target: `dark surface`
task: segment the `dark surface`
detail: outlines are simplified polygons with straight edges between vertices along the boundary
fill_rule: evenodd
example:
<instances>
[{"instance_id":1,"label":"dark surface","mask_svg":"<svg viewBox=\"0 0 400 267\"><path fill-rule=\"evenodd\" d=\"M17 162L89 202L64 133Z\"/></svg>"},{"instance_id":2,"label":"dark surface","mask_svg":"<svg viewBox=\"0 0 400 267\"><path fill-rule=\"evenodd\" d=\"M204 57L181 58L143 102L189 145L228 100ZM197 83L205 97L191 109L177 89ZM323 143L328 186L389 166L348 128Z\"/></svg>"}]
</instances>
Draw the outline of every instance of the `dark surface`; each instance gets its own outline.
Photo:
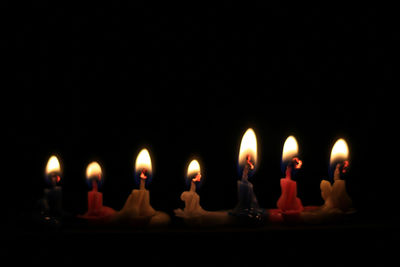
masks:
<instances>
[{"instance_id":1,"label":"dark surface","mask_svg":"<svg viewBox=\"0 0 400 267\"><path fill-rule=\"evenodd\" d=\"M202 246L196 259L207 259L207 253L220 254L225 244L230 250L219 260L240 265L248 261L267 260L277 254L282 260L315 256L316 251L335 259L338 252L351 253L358 247L362 248L353 258L367 263L369 255L378 262L395 232L392 220L396 219L398 174L396 156L391 156L388 151L397 153L396 99L389 94L396 87L395 68L398 61L398 34L390 8L384 10L365 5L356 8L259 6L237 6L225 3L218 7L169 6L156 8L143 5L124 5L113 1L109 6L99 4L88 9L59 7L41 3L18 7L6 4L8 24L4 31L6 57L3 62L7 69L2 89L3 139L2 152L5 157L0 190L3 207L5 236L17 254L22 243L35 261L41 261L49 253L71 263L76 255L89 259L92 253L107 257L139 258L137 239L160 246L155 250L171 261L173 257L183 256L190 262L190 245L168 245L176 237L183 243L198 240ZM154 167L153 181L149 187L153 207L172 214L172 210L182 206L179 196L185 188L184 173L190 157L199 156L205 180L199 192L203 208L210 210L232 209L237 203L237 158L241 137L248 127L254 127L258 138L260 157L256 174L251 178L260 206L273 209L280 194L279 180L282 176L280 165L283 142L291 133L298 139L303 167L296 176L299 196L305 205L322 205L319 188L320 179L327 178L330 149L337 138L344 137L349 143L351 168L346 178L349 192L362 219L350 227L301 228L235 229L197 233L178 233L173 230L150 232L87 233L82 230L44 235L26 220L42 193L44 185L44 167L49 156L54 153L59 155L63 168L62 180L64 209L72 215L85 213L87 187L84 175L87 164L96 159L103 165L105 181L102 188L105 204L119 211L134 185L133 166L137 154L144 145L150 149ZM262 244L251 254L254 240ZM134 244L133 250L119 242ZM289 250L283 242L286 238L290 241ZM298 250L296 256L292 257L289 252ZM161 261L161 257L150 257L155 261ZM11 225L16 231L6 231ZM330 241L321 240L325 234ZM310 246L301 245L305 239ZM92 246L86 254L85 246ZM36 229L27 234L25 229Z\"/></svg>"},{"instance_id":2,"label":"dark surface","mask_svg":"<svg viewBox=\"0 0 400 267\"><path fill-rule=\"evenodd\" d=\"M18 231L12 239L5 239L7 256L14 258L18 262L27 260L32 263L39 263L43 265L51 265L55 262L66 266L77 263L106 265L127 263L138 264L158 264L178 266L195 265L217 265L246 266L255 264L281 266L352 266L360 264L366 264L374 266L389 266L396 257L397 244L399 240L398 220L389 222L380 220L372 220L367 223L355 220L340 223L317 225L295 225L273 224L255 228L247 227L199 228L192 228L172 226L166 229L124 229L99 227L65 226L55 231ZM23 252L23 257L19 256Z\"/></svg>"}]
</instances>

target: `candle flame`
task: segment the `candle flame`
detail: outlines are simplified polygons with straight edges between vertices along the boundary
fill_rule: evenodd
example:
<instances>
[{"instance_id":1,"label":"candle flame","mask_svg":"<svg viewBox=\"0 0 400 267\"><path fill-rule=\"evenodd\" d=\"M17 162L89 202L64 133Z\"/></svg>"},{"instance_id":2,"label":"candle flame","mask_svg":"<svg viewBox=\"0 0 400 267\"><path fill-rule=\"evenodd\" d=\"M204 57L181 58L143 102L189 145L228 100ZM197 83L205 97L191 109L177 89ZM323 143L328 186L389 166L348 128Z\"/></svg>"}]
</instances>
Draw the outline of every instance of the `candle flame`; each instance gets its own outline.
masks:
<instances>
[{"instance_id":1,"label":"candle flame","mask_svg":"<svg viewBox=\"0 0 400 267\"><path fill-rule=\"evenodd\" d=\"M52 155L49 159L46 166L46 175L57 174L59 174L61 169L60 166L60 164L58 158L54 155Z\"/></svg>"},{"instance_id":2,"label":"candle flame","mask_svg":"<svg viewBox=\"0 0 400 267\"><path fill-rule=\"evenodd\" d=\"M142 174L147 175L152 172L152 165L150 155L148 150L144 148L139 153L136 159L135 166L135 171Z\"/></svg>"},{"instance_id":3,"label":"candle flame","mask_svg":"<svg viewBox=\"0 0 400 267\"><path fill-rule=\"evenodd\" d=\"M189 165L188 168L187 173L187 177L189 178L193 176L195 176L193 180L193 181L198 182L199 182L201 178L200 169L200 165L198 161L196 160L192 160Z\"/></svg>"},{"instance_id":4,"label":"candle flame","mask_svg":"<svg viewBox=\"0 0 400 267\"><path fill-rule=\"evenodd\" d=\"M86 171L86 175L87 179L95 178L99 180L101 179L102 172L101 167L98 162L93 161L95 162L91 162L87 167Z\"/></svg>"},{"instance_id":5,"label":"candle flame","mask_svg":"<svg viewBox=\"0 0 400 267\"><path fill-rule=\"evenodd\" d=\"M282 159L283 160L281 161L286 163L290 161L295 157L298 155L298 144L294 136L289 136L286 140L283 147Z\"/></svg>"},{"instance_id":6,"label":"candle flame","mask_svg":"<svg viewBox=\"0 0 400 267\"><path fill-rule=\"evenodd\" d=\"M253 129L249 128L245 133L243 136L240 147L239 154L239 165L242 166L246 164L247 164L248 160L252 161L254 165L256 165L257 159L257 142L255 133Z\"/></svg>"},{"instance_id":7,"label":"candle flame","mask_svg":"<svg viewBox=\"0 0 400 267\"><path fill-rule=\"evenodd\" d=\"M332 149L330 159L330 164L331 166L336 163L341 162L347 161L349 156L349 151L348 146L345 140L341 138L335 142L335 143ZM348 166L348 161L347 164Z\"/></svg>"}]
</instances>

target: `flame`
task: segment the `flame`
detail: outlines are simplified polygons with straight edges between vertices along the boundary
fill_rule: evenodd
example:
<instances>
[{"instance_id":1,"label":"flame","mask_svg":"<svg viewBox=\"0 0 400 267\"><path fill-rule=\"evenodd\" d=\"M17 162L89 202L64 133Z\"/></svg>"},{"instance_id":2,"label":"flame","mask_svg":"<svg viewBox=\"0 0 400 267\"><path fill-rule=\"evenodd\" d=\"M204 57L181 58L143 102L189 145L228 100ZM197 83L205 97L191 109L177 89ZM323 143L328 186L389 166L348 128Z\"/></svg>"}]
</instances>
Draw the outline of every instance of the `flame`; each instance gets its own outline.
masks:
<instances>
[{"instance_id":1,"label":"flame","mask_svg":"<svg viewBox=\"0 0 400 267\"><path fill-rule=\"evenodd\" d=\"M296 140L294 136L289 136L286 140L283 147L282 160L282 162L288 162L298 155L298 145Z\"/></svg>"},{"instance_id":2,"label":"flame","mask_svg":"<svg viewBox=\"0 0 400 267\"><path fill-rule=\"evenodd\" d=\"M52 155L49 159L46 166L46 175L49 175L53 173L59 173L61 169L60 166L60 164L58 158L54 155Z\"/></svg>"},{"instance_id":3,"label":"flame","mask_svg":"<svg viewBox=\"0 0 400 267\"><path fill-rule=\"evenodd\" d=\"M239 165L243 165L247 163L248 159L248 155L249 156L251 161L255 164L256 164L257 160L257 142L255 133L253 129L249 128L245 133L243 136L240 147L239 154Z\"/></svg>"},{"instance_id":4,"label":"flame","mask_svg":"<svg viewBox=\"0 0 400 267\"><path fill-rule=\"evenodd\" d=\"M187 176L188 178L194 176L200 180L200 176L197 174L200 174L200 165L198 161L196 160L192 160L189 165L188 168L187 172Z\"/></svg>"},{"instance_id":5,"label":"flame","mask_svg":"<svg viewBox=\"0 0 400 267\"><path fill-rule=\"evenodd\" d=\"M95 162L91 162L87 167L86 171L86 175L87 179L93 178L97 178L99 181L101 178L102 172L101 167L98 162L93 161Z\"/></svg>"},{"instance_id":6,"label":"flame","mask_svg":"<svg viewBox=\"0 0 400 267\"><path fill-rule=\"evenodd\" d=\"M147 176L147 174L152 172L152 167L150 155L148 150L144 148L139 153L136 159L135 166L135 171L139 173L139 172L143 174L143 170L145 170L146 174Z\"/></svg>"},{"instance_id":7,"label":"flame","mask_svg":"<svg viewBox=\"0 0 400 267\"><path fill-rule=\"evenodd\" d=\"M348 146L345 140L341 138L337 140L332 149L330 159L330 165L331 165L338 162L342 162L348 160L349 155L349 151Z\"/></svg>"}]
</instances>

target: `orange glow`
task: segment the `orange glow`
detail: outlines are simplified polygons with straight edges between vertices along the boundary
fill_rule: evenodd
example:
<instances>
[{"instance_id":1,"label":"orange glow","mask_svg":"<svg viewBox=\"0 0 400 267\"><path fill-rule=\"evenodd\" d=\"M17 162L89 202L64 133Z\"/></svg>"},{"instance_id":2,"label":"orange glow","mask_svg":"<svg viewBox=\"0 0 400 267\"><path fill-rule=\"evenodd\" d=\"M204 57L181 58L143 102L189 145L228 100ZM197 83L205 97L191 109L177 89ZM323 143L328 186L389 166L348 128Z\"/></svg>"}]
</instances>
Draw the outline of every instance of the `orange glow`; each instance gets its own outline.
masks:
<instances>
[{"instance_id":1,"label":"orange glow","mask_svg":"<svg viewBox=\"0 0 400 267\"><path fill-rule=\"evenodd\" d=\"M188 168L187 173L187 177L189 178L193 176L195 176L195 177L192 181L199 182L201 178L200 169L200 165L198 161L196 160L192 160L189 165Z\"/></svg>"},{"instance_id":2,"label":"orange glow","mask_svg":"<svg viewBox=\"0 0 400 267\"><path fill-rule=\"evenodd\" d=\"M256 165L257 161L257 142L255 133L253 129L249 128L245 133L243 136L240 147L239 154L239 165L242 166L249 162L250 160L254 163L249 165L254 168L253 164Z\"/></svg>"},{"instance_id":3,"label":"orange glow","mask_svg":"<svg viewBox=\"0 0 400 267\"><path fill-rule=\"evenodd\" d=\"M142 174L140 175L142 179L145 179L147 178L146 174L151 174L152 170L152 165L150 155L148 150L146 149L142 149L139 153L136 159L135 166L135 170L137 173L139 172Z\"/></svg>"},{"instance_id":4,"label":"orange glow","mask_svg":"<svg viewBox=\"0 0 400 267\"><path fill-rule=\"evenodd\" d=\"M282 162L288 162L298 155L298 145L296 140L294 136L289 136L286 140L283 147L282 160ZM301 166L301 160L299 165L298 163L296 166Z\"/></svg>"},{"instance_id":5,"label":"orange glow","mask_svg":"<svg viewBox=\"0 0 400 267\"><path fill-rule=\"evenodd\" d=\"M334 164L334 163L347 161L349 156L349 151L348 146L345 140L341 138L337 140L332 149L330 159L330 165ZM346 166L347 168L348 163L348 161Z\"/></svg>"},{"instance_id":6,"label":"orange glow","mask_svg":"<svg viewBox=\"0 0 400 267\"><path fill-rule=\"evenodd\" d=\"M45 171L46 175L56 174L58 175L61 171L60 164L58 158L56 156L52 155L49 159L46 166L46 170Z\"/></svg>"},{"instance_id":7,"label":"orange glow","mask_svg":"<svg viewBox=\"0 0 400 267\"><path fill-rule=\"evenodd\" d=\"M102 173L101 167L98 163L94 161L95 162L91 162L87 167L86 171L86 175L87 179L96 178L99 180L101 179Z\"/></svg>"}]
</instances>

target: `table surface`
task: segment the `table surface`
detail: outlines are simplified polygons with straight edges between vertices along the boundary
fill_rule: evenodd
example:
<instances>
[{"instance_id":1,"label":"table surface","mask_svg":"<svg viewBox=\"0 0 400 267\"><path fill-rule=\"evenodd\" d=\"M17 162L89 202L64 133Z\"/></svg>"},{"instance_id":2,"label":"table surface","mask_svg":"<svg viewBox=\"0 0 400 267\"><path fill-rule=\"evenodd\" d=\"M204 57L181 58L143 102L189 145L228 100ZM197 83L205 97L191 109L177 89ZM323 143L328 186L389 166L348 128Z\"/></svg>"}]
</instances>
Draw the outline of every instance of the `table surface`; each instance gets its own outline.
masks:
<instances>
[{"instance_id":1,"label":"table surface","mask_svg":"<svg viewBox=\"0 0 400 267\"><path fill-rule=\"evenodd\" d=\"M189 263L208 266L214 264L236 266L255 264L262 262L273 262L275 266L301 265L314 266L326 265L331 266L348 266L356 264L372 263L382 267L397 255L399 247L400 235L398 227L400 221L397 217L385 220L379 219L370 220L358 219L345 222L315 225L299 224L295 225L275 224L270 223L260 227L235 226L212 228L193 228L175 224L168 227L156 229L138 229L114 227L105 227L76 224L65 224L58 228L49 229L26 227L16 228L3 235L3 241L7 242L6 254L14 259L26 260L27 258L18 256L22 251L27 255L30 262L42 262L60 261L66 264L72 264L77 260L89 263L110 264L132 260L155 264L185 265Z\"/></svg>"}]
</instances>

